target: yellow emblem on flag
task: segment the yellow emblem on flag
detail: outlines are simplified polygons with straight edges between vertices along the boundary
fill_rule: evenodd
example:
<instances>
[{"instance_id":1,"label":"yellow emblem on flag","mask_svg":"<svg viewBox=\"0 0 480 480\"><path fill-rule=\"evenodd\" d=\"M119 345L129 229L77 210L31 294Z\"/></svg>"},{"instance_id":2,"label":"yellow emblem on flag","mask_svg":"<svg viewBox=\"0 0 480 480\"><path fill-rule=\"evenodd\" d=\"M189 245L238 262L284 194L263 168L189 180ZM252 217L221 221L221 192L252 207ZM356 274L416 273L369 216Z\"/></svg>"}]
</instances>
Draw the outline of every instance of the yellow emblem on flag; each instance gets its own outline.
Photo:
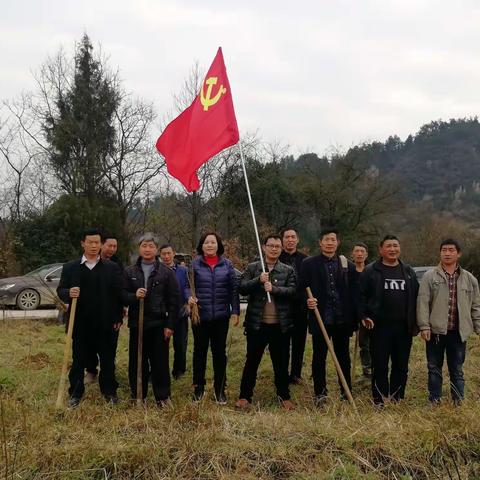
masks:
<instances>
[{"instance_id":1,"label":"yellow emblem on flag","mask_svg":"<svg viewBox=\"0 0 480 480\"><path fill-rule=\"evenodd\" d=\"M217 84L218 77L209 77L204 83L208 86L207 89L206 95L204 95L204 89L202 84L200 95L200 100L203 106L204 111L208 111L208 108L217 103L220 99L221 95L226 93L227 89L220 85L219 89L216 94L213 98L211 97L212 93L213 86Z\"/></svg>"}]
</instances>

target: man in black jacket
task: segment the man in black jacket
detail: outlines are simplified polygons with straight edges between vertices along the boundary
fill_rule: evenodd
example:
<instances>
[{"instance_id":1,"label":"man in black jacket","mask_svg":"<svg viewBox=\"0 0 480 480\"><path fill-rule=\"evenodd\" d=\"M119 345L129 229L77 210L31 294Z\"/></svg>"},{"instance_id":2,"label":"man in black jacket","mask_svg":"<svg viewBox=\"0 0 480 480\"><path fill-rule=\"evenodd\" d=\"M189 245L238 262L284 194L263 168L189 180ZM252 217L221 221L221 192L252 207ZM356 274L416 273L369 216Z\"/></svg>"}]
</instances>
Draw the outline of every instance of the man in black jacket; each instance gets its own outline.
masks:
<instances>
[{"instance_id":1,"label":"man in black jacket","mask_svg":"<svg viewBox=\"0 0 480 480\"><path fill-rule=\"evenodd\" d=\"M144 298L144 318L142 360L142 398L145 399L147 395L149 378L151 378L153 392L158 406L163 407L170 397L169 346L169 340L177 324L179 311L181 304L179 286L174 272L157 259L158 243L153 234L144 234L139 241L139 256L136 264L126 268L124 274L124 286L123 297L125 304L129 306L128 323L130 330L129 353L129 380L132 399L137 397L137 371L139 300Z\"/></svg>"},{"instance_id":2,"label":"man in black jacket","mask_svg":"<svg viewBox=\"0 0 480 480\"><path fill-rule=\"evenodd\" d=\"M116 254L118 247L118 241L116 235L106 234L102 234L102 243L100 253L101 260L109 260L115 263L119 266L121 273L123 277L123 266L121 261ZM90 352L87 362L85 378L85 384L93 383L97 379L98 355L94 352ZM123 323L123 317L126 309L121 308L119 312L118 322ZM120 330L119 328L114 334L115 340L115 353L117 349L118 339Z\"/></svg>"},{"instance_id":3,"label":"man in black jacket","mask_svg":"<svg viewBox=\"0 0 480 480\"><path fill-rule=\"evenodd\" d=\"M326 359L328 348L319 326L313 313L314 307L318 307L320 313L328 334L332 341L337 358L348 385L351 390L349 340L351 335L358 325L356 313L355 290L357 286L357 273L354 265L343 256L337 256L337 249L340 243L337 230L332 228L323 230L320 235L319 244L321 251L320 255L309 257L303 261L300 274L300 284L303 292L310 286L314 299L307 299L307 306L310 310L309 321L309 329L312 336L313 355L312 360L312 374L314 385L315 405L320 406L324 404L328 392L326 384ZM342 393L342 398L346 398L340 380L339 382Z\"/></svg>"},{"instance_id":4,"label":"man in black jacket","mask_svg":"<svg viewBox=\"0 0 480 480\"><path fill-rule=\"evenodd\" d=\"M118 384L115 377L116 332L120 328L119 313L122 307L121 300L121 276L119 268L115 263L100 258L101 236L97 230L89 230L84 233L81 243L84 253L81 259L74 260L64 265L60 281L57 290L59 297L66 303L71 303L71 298L78 298L73 334L72 355L72 364L69 375L70 386L69 391L70 398L69 405L72 409L78 405L84 393L84 370L87 365L89 355L93 352L99 356L100 364L99 384L101 392L110 403L118 403L117 392Z\"/></svg>"},{"instance_id":5,"label":"man in black jacket","mask_svg":"<svg viewBox=\"0 0 480 480\"><path fill-rule=\"evenodd\" d=\"M358 333L358 343L360 351L360 357L362 366L363 374L366 378L371 378L372 367L371 363L370 342L370 338L369 331L360 322ZM359 281L362 273L365 269L366 263L368 256L368 246L362 242L356 242L353 247L351 257L355 265L356 270L359 274L358 282Z\"/></svg>"},{"instance_id":6,"label":"man in black jacket","mask_svg":"<svg viewBox=\"0 0 480 480\"><path fill-rule=\"evenodd\" d=\"M240 293L249 296L248 305L244 324L247 341L247 356L242 376L239 399L236 403L237 408L246 408L251 404L256 381L257 371L265 349L268 345L274 372L275 385L280 402L285 409L290 410L294 408L293 404L290 399L288 376L288 359L287 355L289 332L293 325L291 313L291 304L296 294L296 276L293 268L278 261L281 252L282 244L281 237L277 235L270 235L265 238L263 247L267 272L263 273L260 261L249 264L242 276L239 288ZM267 302L267 292L270 293L271 302Z\"/></svg>"},{"instance_id":7,"label":"man in black jacket","mask_svg":"<svg viewBox=\"0 0 480 480\"><path fill-rule=\"evenodd\" d=\"M301 383L301 377L307 332L307 314L303 297L303 292L298 292L297 296L292 302L292 309L293 327L290 334L288 354L291 359L290 376L289 375L290 383L297 384ZM286 228L281 232L283 250L279 258L281 262L293 267L298 278L302 261L308 256L297 250L299 239L296 229L290 228Z\"/></svg>"},{"instance_id":8,"label":"man in black jacket","mask_svg":"<svg viewBox=\"0 0 480 480\"><path fill-rule=\"evenodd\" d=\"M359 314L363 324L371 333L371 351L373 368L372 385L372 394L374 403L379 406L383 406L385 399L390 398L395 401L403 400L408 376L408 365L413 336L418 333L416 321L416 302L419 285L414 270L408 265L399 260L401 252L400 245L398 238L392 235L386 235L379 245L380 259L368 265L360 277L360 291ZM389 361L391 361L391 371L389 379Z\"/></svg>"}]
</instances>

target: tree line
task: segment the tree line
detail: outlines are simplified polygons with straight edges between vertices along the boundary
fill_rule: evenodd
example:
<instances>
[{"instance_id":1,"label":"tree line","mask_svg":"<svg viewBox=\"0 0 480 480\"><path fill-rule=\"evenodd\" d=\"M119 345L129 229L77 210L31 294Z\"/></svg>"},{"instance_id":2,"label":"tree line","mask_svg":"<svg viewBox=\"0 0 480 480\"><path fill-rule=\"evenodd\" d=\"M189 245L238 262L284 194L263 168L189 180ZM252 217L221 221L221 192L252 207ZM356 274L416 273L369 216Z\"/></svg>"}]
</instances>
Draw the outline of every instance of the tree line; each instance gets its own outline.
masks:
<instances>
[{"instance_id":1,"label":"tree line","mask_svg":"<svg viewBox=\"0 0 480 480\"><path fill-rule=\"evenodd\" d=\"M26 271L49 262L65 261L79 254L78 239L83 228L94 225L118 236L123 256L128 257L131 243L141 231L151 230L181 251L191 252L204 228L214 229L224 237L228 254L240 268L255 256L256 248L237 146L230 148L213 158L199 172L201 187L199 191L188 195L167 175L164 162L154 148L155 141L166 122L189 105L199 91L203 76L196 63L172 101L172 111L159 115L151 102L137 97L126 89L119 74L85 34L76 45L72 59L62 48L34 73L35 89L12 100L4 100L0 110L1 209L0 214L0 274L5 275ZM407 258L417 264L431 263L436 258L434 244L445 234L455 235L466 244L466 258L473 272L477 271L478 223L476 213L480 200L480 127L477 117L431 122L403 141L395 135L382 142L370 142L324 155L308 152L294 156L287 145L265 142L255 133L246 135L242 140L260 233L278 231L288 226L298 229L305 252L315 253L318 233L322 227L335 225L342 232L342 243L346 250L355 241L364 241L374 251L378 238L388 230L403 237Z\"/></svg>"}]
</instances>

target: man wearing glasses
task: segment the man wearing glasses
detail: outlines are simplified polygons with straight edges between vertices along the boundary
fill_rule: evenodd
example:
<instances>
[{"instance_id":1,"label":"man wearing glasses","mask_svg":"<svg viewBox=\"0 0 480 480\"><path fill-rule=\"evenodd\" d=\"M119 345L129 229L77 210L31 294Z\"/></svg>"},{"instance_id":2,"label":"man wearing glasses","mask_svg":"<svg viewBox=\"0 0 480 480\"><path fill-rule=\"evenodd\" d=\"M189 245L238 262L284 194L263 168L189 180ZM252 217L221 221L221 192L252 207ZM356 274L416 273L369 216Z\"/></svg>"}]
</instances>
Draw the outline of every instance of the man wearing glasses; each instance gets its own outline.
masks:
<instances>
[{"instance_id":1,"label":"man wearing glasses","mask_svg":"<svg viewBox=\"0 0 480 480\"><path fill-rule=\"evenodd\" d=\"M267 271L263 272L260 261L249 264L242 276L239 288L240 293L249 296L248 305L244 324L247 341L247 356L242 376L239 399L236 403L236 407L242 409L248 408L251 404L259 365L266 347L268 346L274 371L274 379L278 398L282 407L287 410L292 410L294 406L290 399L288 371L288 353L289 332L293 326L293 320L291 312L291 305L296 295L296 277L294 269L278 260L282 250L282 240L279 235L273 234L267 236L264 241L263 249L265 256L265 267ZM271 302L268 302L267 293L271 294Z\"/></svg>"}]
</instances>

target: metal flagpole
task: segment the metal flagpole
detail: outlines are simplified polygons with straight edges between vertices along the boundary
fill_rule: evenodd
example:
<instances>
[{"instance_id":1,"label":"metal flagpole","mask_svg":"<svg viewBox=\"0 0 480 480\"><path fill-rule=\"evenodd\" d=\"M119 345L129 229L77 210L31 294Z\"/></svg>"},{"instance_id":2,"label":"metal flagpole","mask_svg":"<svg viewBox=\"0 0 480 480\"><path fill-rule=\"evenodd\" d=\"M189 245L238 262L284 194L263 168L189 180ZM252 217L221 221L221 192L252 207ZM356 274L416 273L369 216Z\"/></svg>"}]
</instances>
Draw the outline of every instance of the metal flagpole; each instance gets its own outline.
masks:
<instances>
[{"instance_id":1,"label":"metal flagpole","mask_svg":"<svg viewBox=\"0 0 480 480\"><path fill-rule=\"evenodd\" d=\"M240 140L238 144L239 148L240 154L243 172L245 181L248 198L253 222L260 259L262 270L265 274L266 272L260 240L256 222L256 221L249 184L246 170L243 152L241 142ZM266 291L267 295L268 302L271 303L270 293Z\"/></svg>"}]
</instances>

